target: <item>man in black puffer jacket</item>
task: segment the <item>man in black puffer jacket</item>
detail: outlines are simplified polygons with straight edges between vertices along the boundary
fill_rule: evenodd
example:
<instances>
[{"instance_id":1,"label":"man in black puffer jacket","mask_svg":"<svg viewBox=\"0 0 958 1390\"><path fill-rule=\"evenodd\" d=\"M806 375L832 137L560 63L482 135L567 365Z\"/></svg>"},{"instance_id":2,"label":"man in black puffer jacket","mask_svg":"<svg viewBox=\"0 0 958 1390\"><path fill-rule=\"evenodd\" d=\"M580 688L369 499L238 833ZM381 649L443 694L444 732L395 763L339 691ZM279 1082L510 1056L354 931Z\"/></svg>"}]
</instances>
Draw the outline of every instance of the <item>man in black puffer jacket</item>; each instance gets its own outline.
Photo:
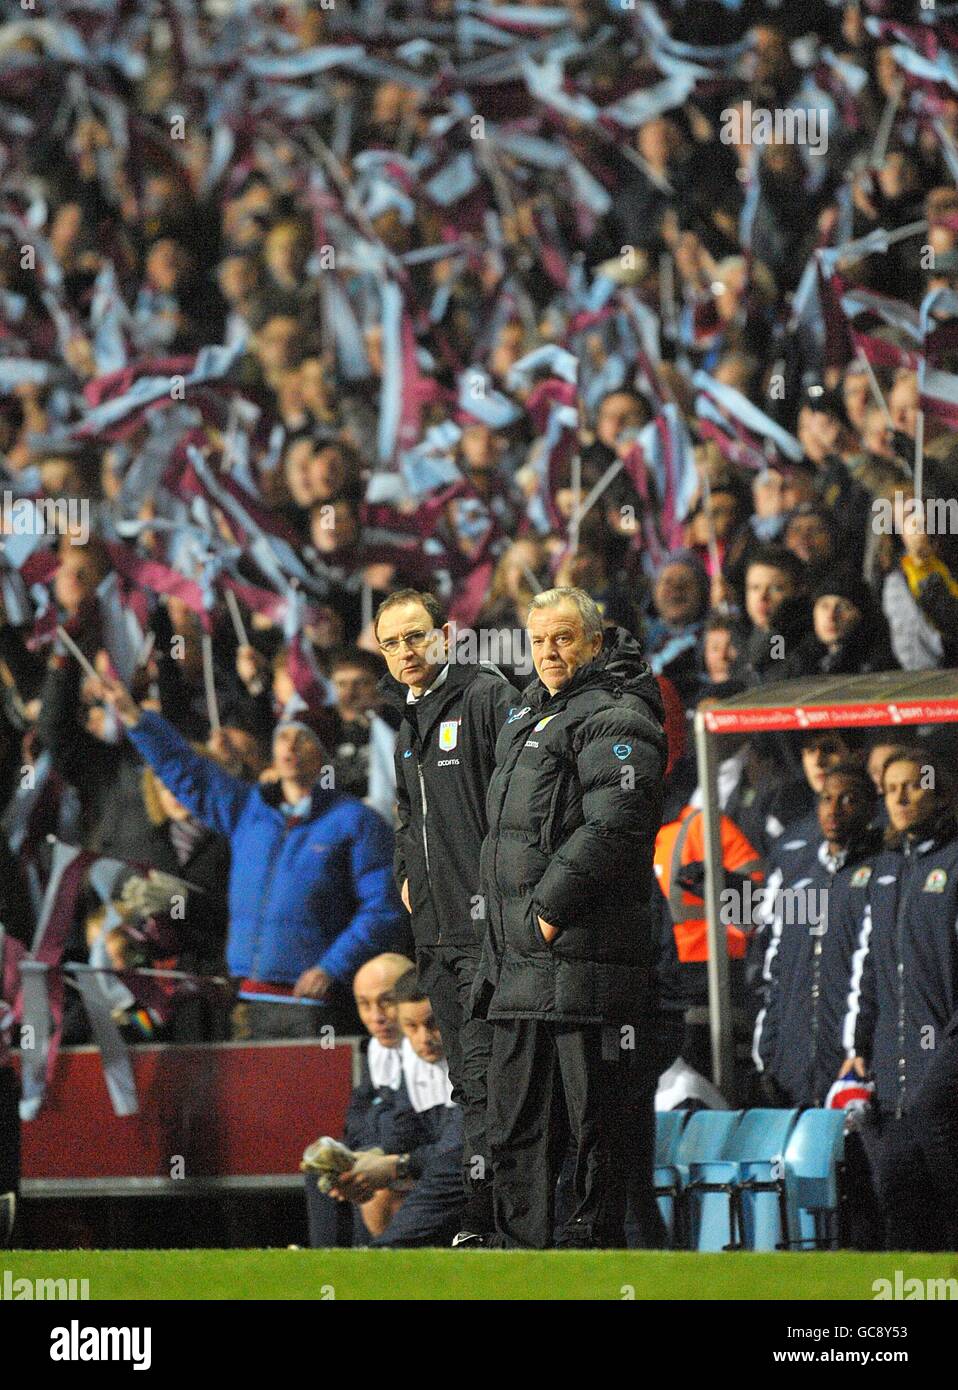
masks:
<instances>
[{"instance_id":1,"label":"man in black puffer jacket","mask_svg":"<svg viewBox=\"0 0 958 1390\"><path fill-rule=\"evenodd\" d=\"M659 690L635 640L620 628L604 633L595 603L581 589L557 588L538 595L530 608L529 631L538 679L527 687L499 736L487 803L489 832L482 849L482 886L487 908L487 930L472 1008L494 1022L489 1082L489 1135L493 1166L497 1244L543 1248L552 1245L555 1179L570 1136L575 1158L573 1213L557 1237L560 1246L624 1246L624 1217L628 1198L644 1244L657 1245L662 1237L651 1186L655 1078L649 1043L655 939L651 910L653 844L660 823L666 747Z\"/></svg>"}]
</instances>

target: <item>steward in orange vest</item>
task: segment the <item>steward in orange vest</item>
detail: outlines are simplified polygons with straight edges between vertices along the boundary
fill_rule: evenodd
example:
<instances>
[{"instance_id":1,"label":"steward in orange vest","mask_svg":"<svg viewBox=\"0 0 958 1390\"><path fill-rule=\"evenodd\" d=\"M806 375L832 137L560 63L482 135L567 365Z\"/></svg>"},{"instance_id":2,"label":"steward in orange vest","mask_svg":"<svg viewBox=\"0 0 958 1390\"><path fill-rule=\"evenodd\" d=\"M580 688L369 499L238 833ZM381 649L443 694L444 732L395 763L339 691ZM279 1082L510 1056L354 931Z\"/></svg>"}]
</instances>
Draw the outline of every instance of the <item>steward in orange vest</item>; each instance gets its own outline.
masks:
<instances>
[{"instance_id":1,"label":"steward in orange vest","mask_svg":"<svg viewBox=\"0 0 958 1390\"><path fill-rule=\"evenodd\" d=\"M701 890L704 882L704 826L701 810L687 805L675 821L662 826L656 838L654 860L655 875L670 909L679 961L684 964L707 961L707 927ZM723 814L720 824L722 854L727 890L749 878L758 886L763 882L761 856L734 822ZM729 924L727 928L728 955L733 960L744 959L750 923L745 923L746 931L739 925ZM723 920L728 920L728 913L723 910Z\"/></svg>"}]
</instances>

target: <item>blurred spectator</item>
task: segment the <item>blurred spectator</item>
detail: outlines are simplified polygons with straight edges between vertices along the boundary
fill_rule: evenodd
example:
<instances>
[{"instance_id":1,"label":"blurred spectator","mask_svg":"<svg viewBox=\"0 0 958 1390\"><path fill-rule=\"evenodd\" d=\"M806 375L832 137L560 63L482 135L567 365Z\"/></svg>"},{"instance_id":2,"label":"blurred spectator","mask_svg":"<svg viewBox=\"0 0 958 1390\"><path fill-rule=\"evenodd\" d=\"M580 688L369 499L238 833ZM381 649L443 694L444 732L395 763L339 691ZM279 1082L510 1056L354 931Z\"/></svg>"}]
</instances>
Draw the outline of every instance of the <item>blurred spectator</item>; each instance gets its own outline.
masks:
<instances>
[{"instance_id":1,"label":"blurred spectator","mask_svg":"<svg viewBox=\"0 0 958 1390\"><path fill-rule=\"evenodd\" d=\"M646 625L644 648L653 671L668 677L683 696L687 694L693 681L697 665L697 650L702 631L703 619L708 607L708 580L700 560L690 551L680 551L669 557L657 574L652 592L654 615Z\"/></svg>"},{"instance_id":2,"label":"blurred spectator","mask_svg":"<svg viewBox=\"0 0 958 1390\"><path fill-rule=\"evenodd\" d=\"M796 556L784 547L770 545L754 550L746 566L744 574L744 612L751 626L740 653L736 673L753 682L786 678L782 665L808 628L808 602L803 592L806 583L804 568Z\"/></svg>"},{"instance_id":3,"label":"blurred spectator","mask_svg":"<svg viewBox=\"0 0 958 1390\"><path fill-rule=\"evenodd\" d=\"M817 675L854 674L893 670L896 664L892 653L886 622L865 582L849 572L833 571L822 576L812 590L812 631L785 657L783 677Z\"/></svg>"},{"instance_id":4,"label":"blurred spectator","mask_svg":"<svg viewBox=\"0 0 958 1390\"><path fill-rule=\"evenodd\" d=\"M391 880L392 836L378 815L330 786L322 744L303 717L280 724L274 737L274 781L251 785L230 776L209 759L198 755L161 716L142 710L118 681L104 682L105 695L127 728L131 741L172 793L199 821L229 838L231 852L227 962L245 992L324 1001L324 1008L256 1001L236 1007L233 1022L234 1037L313 1036L323 1025L348 1026L352 1015L346 995L353 973L362 962L399 939L399 906Z\"/></svg>"},{"instance_id":5,"label":"blurred spectator","mask_svg":"<svg viewBox=\"0 0 958 1390\"><path fill-rule=\"evenodd\" d=\"M921 670L958 664L958 580L941 557L941 538L927 535L921 507L905 507L902 493L896 521L900 524L904 551L894 569L886 575L882 591L882 605L891 630L891 644L899 664L906 670Z\"/></svg>"},{"instance_id":6,"label":"blurred spectator","mask_svg":"<svg viewBox=\"0 0 958 1390\"><path fill-rule=\"evenodd\" d=\"M355 648L342 650L330 663L330 681L337 697L333 709L337 723L328 739L337 788L374 806L392 823L395 798L394 747L399 718L389 704L383 701L377 687L385 672L385 664L371 653Z\"/></svg>"}]
</instances>

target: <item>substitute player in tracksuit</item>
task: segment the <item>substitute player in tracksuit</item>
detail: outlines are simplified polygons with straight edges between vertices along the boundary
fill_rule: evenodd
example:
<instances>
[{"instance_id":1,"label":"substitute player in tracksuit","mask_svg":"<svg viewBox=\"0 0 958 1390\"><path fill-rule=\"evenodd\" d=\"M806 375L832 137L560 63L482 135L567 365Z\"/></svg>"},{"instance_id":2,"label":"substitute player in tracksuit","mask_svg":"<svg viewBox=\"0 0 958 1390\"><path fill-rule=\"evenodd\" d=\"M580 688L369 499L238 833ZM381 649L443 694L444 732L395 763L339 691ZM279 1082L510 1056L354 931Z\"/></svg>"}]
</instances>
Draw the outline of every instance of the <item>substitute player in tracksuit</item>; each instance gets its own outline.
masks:
<instances>
[{"instance_id":1,"label":"substitute player in tracksuit","mask_svg":"<svg viewBox=\"0 0 958 1390\"><path fill-rule=\"evenodd\" d=\"M876 1085L877 1183L886 1216L886 1240L891 1248L899 1248L898 1226L912 1202L922 1198L903 1177L917 1156L912 1114L958 1005L958 831L945 768L925 750L918 747L894 752L883 767L882 784L889 821L886 850L874 860L863 925L871 937L859 988L852 993L847 1027L854 1032L856 1057L845 1064L844 1073L872 1074ZM936 1215L925 1206L926 1239L935 1240Z\"/></svg>"},{"instance_id":2,"label":"substitute player in tracksuit","mask_svg":"<svg viewBox=\"0 0 958 1390\"><path fill-rule=\"evenodd\" d=\"M445 1045L454 1097L464 1114L463 1174L470 1200L463 1215L463 1230L482 1236L492 1227L491 1170L486 1132L486 1085L492 1031L485 1021L468 1017L466 1009L478 962L485 925L485 908L479 885L480 848L487 829L486 792L494 766L496 737L519 699L513 686L495 667L450 660L449 631L434 596L403 589L385 600L376 614L376 635L390 672L380 686L402 714L395 752L398 816L394 876L412 921L419 978L433 1005Z\"/></svg>"},{"instance_id":3,"label":"substitute player in tracksuit","mask_svg":"<svg viewBox=\"0 0 958 1390\"><path fill-rule=\"evenodd\" d=\"M865 769L856 764L840 764L827 773L818 801L819 834L815 844L798 835L776 848L776 862L766 886L760 940L764 946L763 984L764 1004L758 1015L753 1041L753 1061L766 1080L765 1093L776 1103L799 1107L821 1107L847 1056L843 1033L852 974L860 959L854 934L846 929L846 919L860 920L867 897L871 858L879 848L879 834L869 828L875 809L875 789Z\"/></svg>"}]
</instances>

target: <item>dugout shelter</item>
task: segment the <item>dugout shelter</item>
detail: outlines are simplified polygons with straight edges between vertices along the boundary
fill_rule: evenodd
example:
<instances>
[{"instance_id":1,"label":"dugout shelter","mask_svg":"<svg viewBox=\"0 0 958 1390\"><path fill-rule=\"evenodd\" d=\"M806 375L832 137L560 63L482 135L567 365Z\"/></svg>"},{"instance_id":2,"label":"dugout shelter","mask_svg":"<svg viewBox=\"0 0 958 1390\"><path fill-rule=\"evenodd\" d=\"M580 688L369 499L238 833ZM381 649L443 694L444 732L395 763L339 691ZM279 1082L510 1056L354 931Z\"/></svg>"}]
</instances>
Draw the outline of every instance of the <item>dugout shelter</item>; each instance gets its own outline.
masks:
<instances>
[{"instance_id":1,"label":"dugout shelter","mask_svg":"<svg viewBox=\"0 0 958 1390\"><path fill-rule=\"evenodd\" d=\"M714 1085L734 1104L736 1099L728 959L719 912L724 880L720 839L720 813L717 779L723 735L838 729L902 729L943 724L958 724L958 670L938 670L804 678L761 686L722 700L701 702L694 719L698 780L702 791L705 856L705 902L708 937L709 1015Z\"/></svg>"}]
</instances>

